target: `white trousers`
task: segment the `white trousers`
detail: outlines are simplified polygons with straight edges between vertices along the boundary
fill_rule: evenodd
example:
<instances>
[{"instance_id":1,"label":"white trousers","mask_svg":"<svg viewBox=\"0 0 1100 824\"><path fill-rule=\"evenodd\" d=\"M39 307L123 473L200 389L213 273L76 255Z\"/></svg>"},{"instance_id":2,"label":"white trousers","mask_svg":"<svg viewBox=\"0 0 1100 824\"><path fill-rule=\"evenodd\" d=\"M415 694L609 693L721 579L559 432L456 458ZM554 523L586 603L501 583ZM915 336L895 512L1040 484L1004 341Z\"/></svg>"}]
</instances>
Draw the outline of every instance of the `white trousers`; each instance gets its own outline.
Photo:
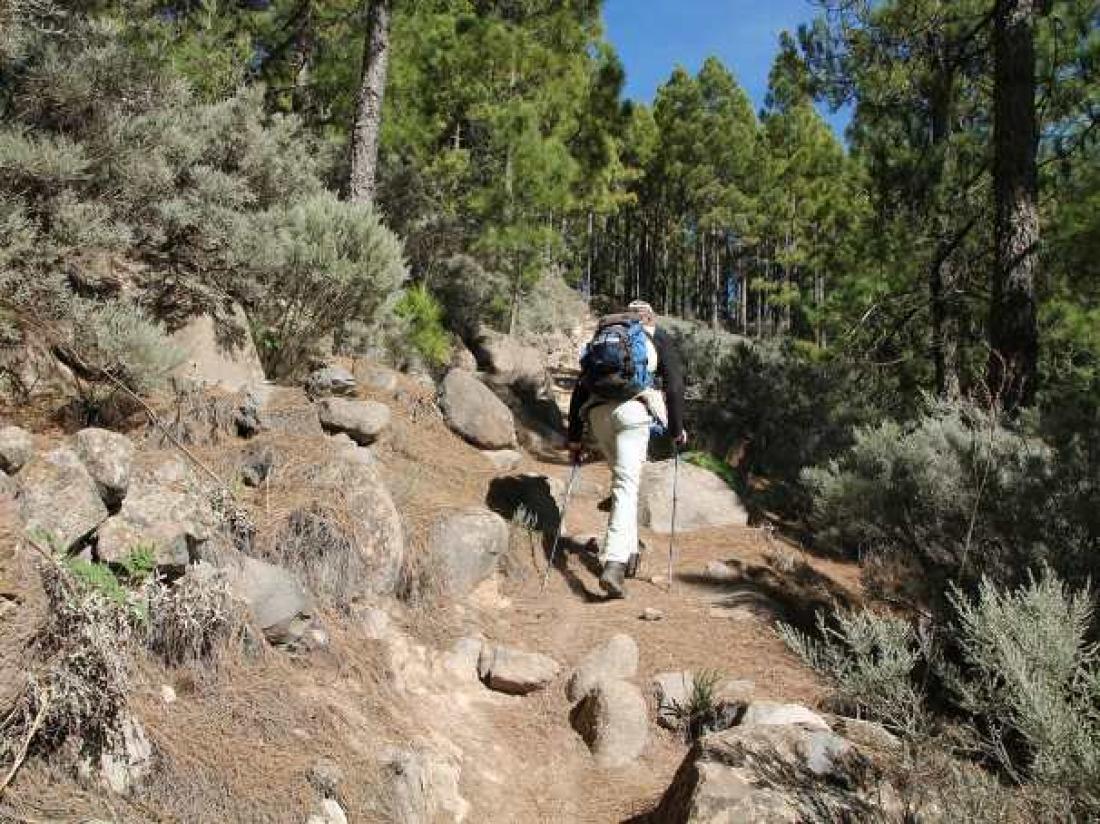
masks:
<instances>
[{"instance_id":1,"label":"white trousers","mask_svg":"<svg viewBox=\"0 0 1100 824\"><path fill-rule=\"evenodd\" d=\"M603 404L593 407L587 415L591 430L612 471L612 506L600 562L614 561L624 563L638 550L638 498L642 469L647 457L651 418L646 406L639 401L633 400L618 404Z\"/></svg>"}]
</instances>

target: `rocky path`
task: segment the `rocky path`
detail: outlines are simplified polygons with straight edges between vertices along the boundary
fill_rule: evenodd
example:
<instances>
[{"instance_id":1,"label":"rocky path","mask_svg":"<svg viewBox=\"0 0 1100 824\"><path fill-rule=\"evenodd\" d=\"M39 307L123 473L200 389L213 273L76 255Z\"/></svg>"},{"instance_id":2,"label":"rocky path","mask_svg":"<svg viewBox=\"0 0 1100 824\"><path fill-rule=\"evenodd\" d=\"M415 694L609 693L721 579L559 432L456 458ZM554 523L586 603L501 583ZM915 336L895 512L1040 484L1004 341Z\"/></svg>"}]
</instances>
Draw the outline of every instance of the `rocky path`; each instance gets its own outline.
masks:
<instances>
[{"instance_id":1,"label":"rocky path","mask_svg":"<svg viewBox=\"0 0 1100 824\"><path fill-rule=\"evenodd\" d=\"M663 672L712 670L728 678L752 681L754 696L813 704L819 694L819 683L787 652L772 630L775 620L802 622L812 615L814 603L854 597L854 571L846 566L802 557L797 551L757 528L725 528L694 532L677 538L676 574L671 593L664 579L669 538L645 532L648 551L624 601L605 601L598 587L596 566L582 549L584 538L601 532L607 516L596 507L610 485L607 468L599 464L586 466L566 516L559 561L544 592L539 592L543 558L535 558L525 580L508 593L510 602L485 629L496 641L549 655L570 670L590 651L617 633L630 634L639 647L639 667L632 681L648 696L653 676ZM651 808L667 787L687 748L678 737L651 724L649 741L641 758L630 766L613 769L597 768L579 736L569 726L569 708L562 682L541 695L511 702L490 716L495 738L520 764L506 769L510 812L477 807L501 801L497 792L474 802L473 820L515 820L608 822L626 820ZM544 463L538 470L565 483L569 469ZM660 614L658 621L643 618L645 610Z\"/></svg>"}]
</instances>

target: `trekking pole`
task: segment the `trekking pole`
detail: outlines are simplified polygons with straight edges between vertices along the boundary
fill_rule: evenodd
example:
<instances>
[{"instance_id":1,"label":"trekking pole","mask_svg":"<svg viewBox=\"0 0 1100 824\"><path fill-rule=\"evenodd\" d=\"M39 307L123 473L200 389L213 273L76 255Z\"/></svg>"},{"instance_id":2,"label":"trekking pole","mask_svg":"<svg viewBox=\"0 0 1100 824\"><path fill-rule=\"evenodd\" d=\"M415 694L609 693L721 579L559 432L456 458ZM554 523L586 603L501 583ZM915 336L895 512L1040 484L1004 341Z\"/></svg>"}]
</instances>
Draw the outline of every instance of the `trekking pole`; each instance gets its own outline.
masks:
<instances>
[{"instance_id":1,"label":"trekking pole","mask_svg":"<svg viewBox=\"0 0 1100 824\"><path fill-rule=\"evenodd\" d=\"M680 449L678 444L674 444L674 465L673 480L672 503L670 525L670 534L668 558L668 590L671 594L673 587L675 526L676 522L678 492L678 478L680 459Z\"/></svg>"},{"instance_id":2,"label":"trekking pole","mask_svg":"<svg viewBox=\"0 0 1100 824\"><path fill-rule=\"evenodd\" d=\"M559 521L548 562L540 588L540 595L545 591L554 562L558 546L564 526L566 516L574 485L580 469L580 460L574 460L564 496Z\"/></svg>"}]
</instances>

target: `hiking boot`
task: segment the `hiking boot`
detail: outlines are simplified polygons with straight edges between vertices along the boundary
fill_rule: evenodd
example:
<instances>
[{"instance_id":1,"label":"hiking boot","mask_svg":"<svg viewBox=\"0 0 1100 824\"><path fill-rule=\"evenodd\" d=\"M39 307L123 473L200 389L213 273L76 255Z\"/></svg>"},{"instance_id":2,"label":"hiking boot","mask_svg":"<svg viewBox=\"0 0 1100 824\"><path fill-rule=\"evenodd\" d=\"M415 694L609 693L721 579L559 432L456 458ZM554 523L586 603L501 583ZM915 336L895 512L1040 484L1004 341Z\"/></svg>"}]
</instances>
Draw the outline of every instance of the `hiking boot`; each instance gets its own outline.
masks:
<instances>
[{"instance_id":1,"label":"hiking boot","mask_svg":"<svg viewBox=\"0 0 1100 824\"><path fill-rule=\"evenodd\" d=\"M631 579L636 579L640 562L640 552L635 552L629 558L625 566L625 577Z\"/></svg>"},{"instance_id":2,"label":"hiking boot","mask_svg":"<svg viewBox=\"0 0 1100 824\"><path fill-rule=\"evenodd\" d=\"M616 599L625 597L624 584L626 566L623 562L608 561L604 566L599 582L601 587L610 599Z\"/></svg>"}]
</instances>

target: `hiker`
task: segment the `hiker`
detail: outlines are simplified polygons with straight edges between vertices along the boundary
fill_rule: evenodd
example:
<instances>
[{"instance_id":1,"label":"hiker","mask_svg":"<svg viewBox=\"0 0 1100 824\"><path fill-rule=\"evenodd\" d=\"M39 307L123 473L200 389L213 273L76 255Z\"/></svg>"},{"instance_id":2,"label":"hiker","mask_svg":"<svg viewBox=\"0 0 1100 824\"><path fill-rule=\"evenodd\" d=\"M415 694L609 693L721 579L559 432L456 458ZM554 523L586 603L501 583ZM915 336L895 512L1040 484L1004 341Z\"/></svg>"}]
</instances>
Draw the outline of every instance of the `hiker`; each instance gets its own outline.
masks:
<instances>
[{"instance_id":1,"label":"hiker","mask_svg":"<svg viewBox=\"0 0 1100 824\"><path fill-rule=\"evenodd\" d=\"M574 464L580 461L586 424L612 470L611 510L601 557L602 567L600 585L610 598L624 598L624 583L628 567L636 566L638 547L638 497L642 468L646 459L651 430L672 437L677 449L688 440L683 426L684 382L682 361L670 336L656 325L656 315L649 304L641 300L630 303L626 313L603 317L581 360L582 372L571 397L567 446Z\"/></svg>"}]
</instances>

